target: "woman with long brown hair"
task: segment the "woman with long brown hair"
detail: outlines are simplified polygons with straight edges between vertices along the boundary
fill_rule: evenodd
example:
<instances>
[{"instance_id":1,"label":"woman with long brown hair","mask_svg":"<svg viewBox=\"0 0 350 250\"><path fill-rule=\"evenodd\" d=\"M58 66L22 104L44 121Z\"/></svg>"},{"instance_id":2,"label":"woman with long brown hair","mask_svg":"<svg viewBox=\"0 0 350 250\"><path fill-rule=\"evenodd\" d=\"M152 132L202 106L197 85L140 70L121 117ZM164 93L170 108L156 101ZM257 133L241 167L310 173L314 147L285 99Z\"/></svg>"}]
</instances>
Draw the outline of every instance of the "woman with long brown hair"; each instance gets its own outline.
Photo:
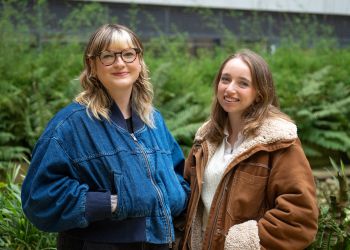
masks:
<instances>
[{"instance_id":1,"label":"woman with long brown hair","mask_svg":"<svg viewBox=\"0 0 350 250\"><path fill-rule=\"evenodd\" d=\"M211 117L197 132L194 144L186 161L185 168L185 177L191 184L191 194L187 212L187 220L182 244L184 249L240 249L244 250L263 249L304 249L312 242L317 231L318 209L316 199L315 185L312 172L297 135L297 127L286 114L280 111L271 72L265 60L257 54L249 50L242 50L228 57L222 64L214 81L215 98L212 105Z\"/></svg>"}]
</instances>

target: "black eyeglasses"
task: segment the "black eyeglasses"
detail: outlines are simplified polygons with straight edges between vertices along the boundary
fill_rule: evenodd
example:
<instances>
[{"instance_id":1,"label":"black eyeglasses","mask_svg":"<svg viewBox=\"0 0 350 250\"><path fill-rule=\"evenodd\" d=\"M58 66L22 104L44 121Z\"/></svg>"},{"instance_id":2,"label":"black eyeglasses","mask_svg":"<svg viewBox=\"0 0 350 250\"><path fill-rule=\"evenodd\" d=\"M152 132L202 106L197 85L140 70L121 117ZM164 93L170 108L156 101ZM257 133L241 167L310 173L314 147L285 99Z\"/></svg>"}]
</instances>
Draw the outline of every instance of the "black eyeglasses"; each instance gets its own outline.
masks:
<instances>
[{"instance_id":1,"label":"black eyeglasses","mask_svg":"<svg viewBox=\"0 0 350 250\"><path fill-rule=\"evenodd\" d=\"M137 48L132 48L128 49L125 49L119 52L103 51L99 54L98 55L99 58L102 64L106 66L110 66L111 65L116 61L117 55L120 55L121 59L126 63L130 63L134 62L137 56L141 51L141 49Z\"/></svg>"}]
</instances>

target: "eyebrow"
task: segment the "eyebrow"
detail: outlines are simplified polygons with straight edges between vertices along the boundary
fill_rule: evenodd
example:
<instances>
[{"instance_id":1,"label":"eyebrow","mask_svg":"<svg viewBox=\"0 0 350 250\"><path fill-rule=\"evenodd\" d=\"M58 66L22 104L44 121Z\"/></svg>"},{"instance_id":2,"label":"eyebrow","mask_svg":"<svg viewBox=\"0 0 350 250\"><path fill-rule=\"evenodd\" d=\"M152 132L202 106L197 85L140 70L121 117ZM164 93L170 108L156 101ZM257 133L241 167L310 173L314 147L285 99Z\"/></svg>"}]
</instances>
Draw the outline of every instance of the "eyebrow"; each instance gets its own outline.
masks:
<instances>
[{"instance_id":1,"label":"eyebrow","mask_svg":"<svg viewBox=\"0 0 350 250\"><path fill-rule=\"evenodd\" d=\"M227 73L223 73L222 72L221 77L223 76L227 76L231 77L231 75Z\"/></svg>"},{"instance_id":2,"label":"eyebrow","mask_svg":"<svg viewBox=\"0 0 350 250\"><path fill-rule=\"evenodd\" d=\"M221 77L232 77L231 74L227 73L223 73L222 72ZM252 81L245 77L238 77L239 80L244 80L250 82Z\"/></svg>"},{"instance_id":3,"label":"eyebrow","mask_svg":"<svg viewBox=\"0 0 350 250\"><path fill-rule=\"evenodd\" d=\"M116 52L120 52L126 50L132 49L134 47L130 47L128 48L120 49L116 50L112 49L114 50L106 48L106 49L102 51Z\"/></svg>"},{"instance_id":4,"label":"eyebrow","mask_svg":"<svg viewBox=\"0 0 350 250\"><path fill-rule=\"evenodd\" d=\"M250 82L252 81L245 77L238 77L238 79L243 80Z\"/></svg>"}]
</instances>

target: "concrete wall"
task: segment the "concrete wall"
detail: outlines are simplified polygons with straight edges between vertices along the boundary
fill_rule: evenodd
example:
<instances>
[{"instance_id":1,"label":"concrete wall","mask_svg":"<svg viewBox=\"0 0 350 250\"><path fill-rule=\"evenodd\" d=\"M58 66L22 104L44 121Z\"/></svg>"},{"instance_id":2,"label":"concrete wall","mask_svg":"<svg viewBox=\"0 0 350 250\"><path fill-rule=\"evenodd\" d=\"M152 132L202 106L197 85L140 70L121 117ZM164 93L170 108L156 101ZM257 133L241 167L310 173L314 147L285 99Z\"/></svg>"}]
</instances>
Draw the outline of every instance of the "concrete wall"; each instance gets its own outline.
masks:
<instances>
[{"instance_id":1,"label":"concrete wall","mask_svg":"<svg viewBox=\"0 0 350 250\"><path fill-rule=\"evenodd\" d=\"M240 39L246 41L262 41L266 42L267 46L274 45L278 45L283 34L286 30L292 29L297 40L299 33L308 32L308 25L302 25L298 27L291 26L290 20L297 18L302 19L306 17L315 22L321 27L330 26L334 31L334 36L339 42L340 46L350 46L350 15L330 14L322 14L299 12L281 11L287 9L287 5L279 6L280 11L264 10L261 8L272 9L272 3L277 4L277 0L268 0L262 1L244 0L246 7L252 9L243 9L243 4L239 5L238 0L227 1L219 0L207 0L203 1L189 0L174 0L170 1L152 0L127 1L121 0L116 1L108 0L100 1L103 6L107 7L110 17L117 18L117 22L132 27L140 35L142 39L147 39L158 36L160 33L171 36L176 34L176 32L183 32L188 34L189 42L196 47L207 46L214 43L219 45L222 40L224 35L224 29L231 32ZM56 0L49 0L50 5L54 12L59 16L65 16L69 11L69 7L90 3L90 0L72 0L68 1ZM280 0L284 2L293 2L294 10L299 6L295 3L302 1L310 12L312 8L314 12L322 7L313 6L311 3L318 1L320 5L327 1L321 0L300 0L294 1ZM328 7L328 12L336 9L340 11L340 4L344 5L343 11L345 11L350 2L350 0L327 0L336 4L332 8ZM219 5L232 1L232 5L240 6L240 9L222 8L218 8ZM89 30L80 30L83 40L85 36L97 28L97 27L89 27ZM200 4L202 6L211 4L211 2L215 2L215 8L202 8L194 7ZM129 13L134 12L135 8L138 10L136 16L132 17ZM266 6L262 6L262 2L266 2ZM251 3L250 8L247 3ZM301 4L298 9L302 9ZM318 34L315 35L317 40ZM326 8L324 4L322 8Z\"/></svg>"},{"instance_id":2,"label":"concrete wall","mask_svg":"<svg viewBox=\"0 0 350 250\"><path fill-rule=\"evenodd\" d=\"M350 0L213 0L142 0L82 0L85 1L106 2L121 3L132 3L146 5L176 6L189 7L199 7L214 8L229 9L246 10L269 11L283 12L304 13L322 14L339 15L350 15Z\"/></svg>"}]
</instances>

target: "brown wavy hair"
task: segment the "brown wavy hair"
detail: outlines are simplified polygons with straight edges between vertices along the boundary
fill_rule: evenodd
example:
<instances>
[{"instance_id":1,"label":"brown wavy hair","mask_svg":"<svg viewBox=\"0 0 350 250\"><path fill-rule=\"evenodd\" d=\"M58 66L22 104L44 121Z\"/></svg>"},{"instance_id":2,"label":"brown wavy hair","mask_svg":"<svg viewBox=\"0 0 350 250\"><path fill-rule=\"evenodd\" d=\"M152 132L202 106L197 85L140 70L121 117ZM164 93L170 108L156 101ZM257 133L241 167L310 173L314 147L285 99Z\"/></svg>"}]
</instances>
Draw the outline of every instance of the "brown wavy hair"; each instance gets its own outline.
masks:
<instances>
[{"instance_id":1,"label":"brown wavy hair","mask_svg":"<svg viewBox=\"0 0 350 250\"><path fill-rule=\"evenodd\" d=\"M142 51L138 54L141 67L141 71L137 80L133 85L131 100L132 107L144 122L150 127L154 127L154 122L152 114L153 108L152 102L153 100L153 88L148 75L148 69L145 63L143 55L143 46L140 40L136 34L128 28L124 26L116 24L105 24L96 30L91 36L87 44L84 54L84 68L79 77L83 91L74 99L79 103L86 106L88 111L92 112L92 115L98 119L104 118L110 121L110 108L113 103L113 99L103 85L96 76L95 64L98 57L96 55L107 48L112 44L123 44L127 43L130 47L138 48Z\"/></svg>"},{"instance_id":2,"label":"brown wavy hair","mask_svg":"<svg viewBox=\"0 0 350 250\"><path fill-rule=\"evenodd\" d=\"M228 61L235 58L241 59L249 68L251 73L253 86L257 89L257 100L242 114L243 124L244 122L242 134L245 138L256 135L257 130L261 125L264 119L271 117L276 117L291 121L293 121L279 109L279 102L276 93L272 74L265 60L261 56L250 50L246 49L238 51L238 52L227 57L221 65L217 74L214 80L213 85L215 96L213 103L209 122L208 124L209 128L205 138L215 143L221 143L224 137L224 130L228 123L228 113L222 108L217 99L217 91L223 69Z\"/></svg>"}]
</instances>

